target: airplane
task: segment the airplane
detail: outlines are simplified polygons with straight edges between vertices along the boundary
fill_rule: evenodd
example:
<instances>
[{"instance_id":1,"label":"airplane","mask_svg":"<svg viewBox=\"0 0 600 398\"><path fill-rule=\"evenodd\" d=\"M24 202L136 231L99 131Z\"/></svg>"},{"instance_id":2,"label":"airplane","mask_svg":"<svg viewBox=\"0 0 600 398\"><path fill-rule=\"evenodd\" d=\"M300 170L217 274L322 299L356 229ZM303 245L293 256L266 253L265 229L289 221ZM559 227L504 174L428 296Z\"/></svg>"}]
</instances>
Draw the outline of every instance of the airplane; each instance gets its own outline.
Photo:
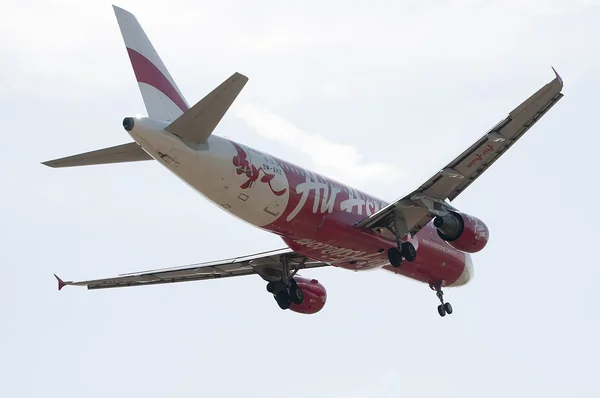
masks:
<instances>
[{"instance_id":1,"label":"airplane","mask_svg":"<svg viewBox=\"0 0 600 398\"><path fill-rule=\"evenodd\" d=\"M112 5L148 116L124 117L122 125L134 142L44 162L46 166L57 168L156 160L207 199L231 215L262 230L279 236L287 246L281 249L217 261L124 274L109 278L83 281L64 281L55 274L59 290L68 285L86 286L89 290L193 281L258 274L266 283L266 288L281 309L306 314L315 314L324 308L328 292L317 279L301 276L298 271L331 266L353 271L382 270L428 284L439 300L438 314L442 317L453 313L452 305L443 298L443 288L464 286L474 278L474 268L471 255L485 248L489 239L489 229L483 221L454 207L451 203L513 145L562 98L563 80L552 67L555 77L511 112L468 148L421 185L406 195L390 203L322 175L245 145L212 133L248 81L248 77L236 72L197 103L190 107L135 16L126 10Z\"/></svg>"}]
</instances>

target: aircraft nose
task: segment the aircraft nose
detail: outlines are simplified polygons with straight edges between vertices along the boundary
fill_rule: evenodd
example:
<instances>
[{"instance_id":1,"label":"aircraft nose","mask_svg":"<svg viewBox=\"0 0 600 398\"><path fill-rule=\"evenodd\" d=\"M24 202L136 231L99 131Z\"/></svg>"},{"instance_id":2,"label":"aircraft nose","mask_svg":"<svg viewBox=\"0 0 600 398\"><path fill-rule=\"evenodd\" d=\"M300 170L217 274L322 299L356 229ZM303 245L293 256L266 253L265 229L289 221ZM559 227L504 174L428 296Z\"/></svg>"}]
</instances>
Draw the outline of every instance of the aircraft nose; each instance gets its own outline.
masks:
<instances>
[{"instance_id":1,"label":"aircraft nose","mask_svg":"<svg viewBox=\"0 0 600 398\"><path fill-rule=\"evenodd\" d=\"M453 284L449 285L454 287L458 286L462 286L466 284L471 281L474 277L474 268L472 259L470 253L465 253L464 265L465 263L464 269L460 277Z\"/></svg>"},{"instance_id":2,"label":"aircraft nose","mask_svg":"<svg viewBox=\"0 0 600 398\"><path fill-rule=\"evenodd\" d=\"M474 267L471 255L472 254L466 253L465 260L465 268L467 269L468 273L468 281L472 280L474 277Z\"/></svg>"}]
</instances>

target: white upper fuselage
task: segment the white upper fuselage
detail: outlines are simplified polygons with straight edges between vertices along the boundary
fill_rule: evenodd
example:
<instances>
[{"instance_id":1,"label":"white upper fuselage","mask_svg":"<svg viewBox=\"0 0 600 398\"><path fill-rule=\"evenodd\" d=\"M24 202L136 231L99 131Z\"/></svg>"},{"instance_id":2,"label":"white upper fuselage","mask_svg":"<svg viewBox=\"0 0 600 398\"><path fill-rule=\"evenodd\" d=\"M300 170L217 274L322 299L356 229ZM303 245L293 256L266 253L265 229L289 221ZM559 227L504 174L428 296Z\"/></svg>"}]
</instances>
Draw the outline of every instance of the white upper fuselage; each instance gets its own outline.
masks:
<instances>
[{"instance_id":1,"label":"white upper fuselage","mask_svg":"<svg viewBox=\"0 0 600 398\"><path fill-rule=\"evenodd\" d=\"M177 137L161 129L169 124L145 118L138 118L135 127L129 134L151 155L212 202L239 218L257 227L263 227L276 221L283 213L289 201L289 185L285 174L279 170L278 162L267 155L212 134L204 144L189 146L185 144ZM267 175L274 175L266 184L260 181ZM265 174L263 170L266 166L272 168ZM163 154L168 156L157 157L156 154Z\"/></svg>"}]
</instances>

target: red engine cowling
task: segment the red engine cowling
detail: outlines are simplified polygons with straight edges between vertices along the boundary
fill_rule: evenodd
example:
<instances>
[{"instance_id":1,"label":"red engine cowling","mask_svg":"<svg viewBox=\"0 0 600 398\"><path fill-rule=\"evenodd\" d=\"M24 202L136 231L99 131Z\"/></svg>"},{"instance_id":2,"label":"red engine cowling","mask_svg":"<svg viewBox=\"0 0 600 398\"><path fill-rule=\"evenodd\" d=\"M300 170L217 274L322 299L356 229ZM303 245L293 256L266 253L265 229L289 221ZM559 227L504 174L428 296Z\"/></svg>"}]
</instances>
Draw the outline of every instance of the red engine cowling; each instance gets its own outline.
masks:
<instances>
[{"instance_id":1,"label":"red engine cowling","mask_svg":"<svg viewBox=\"0 0 600 398\"><path fill-rule=\"evenodd\" d=\"M291 303L289 309L297 313L312 314L319 312L324 306L326 301L327 295L325 287L315 279L311 279L295 276L294 279L299 287L300 287L304 295L304 301L300 304Z\"/></svg>"},{"instance_id":2,"label":"red engine cowling","mask_svg":"<svg viewBox=\"0 0 600 398\"><path fill-rule=\"evenodd\" d=\"M440 238L456 249L464 252L473 253L480 251L486 246L489 238L489 231L484 222L477 218L466 214L451 211L448 215L442 216L437 216L434 220L434 225Z\"/></svg>"}]
</instances>

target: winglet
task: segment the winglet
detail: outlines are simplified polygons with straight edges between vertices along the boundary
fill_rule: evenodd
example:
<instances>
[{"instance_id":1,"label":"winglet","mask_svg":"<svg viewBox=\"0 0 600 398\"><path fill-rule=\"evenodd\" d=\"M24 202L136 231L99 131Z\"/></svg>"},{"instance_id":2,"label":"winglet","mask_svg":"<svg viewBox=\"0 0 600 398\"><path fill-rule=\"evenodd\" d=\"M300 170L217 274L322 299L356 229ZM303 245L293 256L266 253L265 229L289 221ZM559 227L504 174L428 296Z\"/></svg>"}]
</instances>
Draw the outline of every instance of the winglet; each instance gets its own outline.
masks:
<instances>
[{"instance_id":1,"label":"winglet","mask_svg":"<svg viewBox=\"0 0 600 398\"><path fill-rule=\"evenodd\" d=\"M58 282L58 290L60 291L63 287L67 285L62 279L55 274L54 275Z\"/></svg>"},{"instance_id":2,"label":"winglet","mask_svg":"<svg viewBox=\"0 0 600 398\"><path fill-rule=\"evenodd\" d=\"M563 81L561 77L557 72L553 66L552 68L553 72L554 72L556 77L559 81L561 85L562 88L563 85Z\"/></svg>"}]
</instances>

